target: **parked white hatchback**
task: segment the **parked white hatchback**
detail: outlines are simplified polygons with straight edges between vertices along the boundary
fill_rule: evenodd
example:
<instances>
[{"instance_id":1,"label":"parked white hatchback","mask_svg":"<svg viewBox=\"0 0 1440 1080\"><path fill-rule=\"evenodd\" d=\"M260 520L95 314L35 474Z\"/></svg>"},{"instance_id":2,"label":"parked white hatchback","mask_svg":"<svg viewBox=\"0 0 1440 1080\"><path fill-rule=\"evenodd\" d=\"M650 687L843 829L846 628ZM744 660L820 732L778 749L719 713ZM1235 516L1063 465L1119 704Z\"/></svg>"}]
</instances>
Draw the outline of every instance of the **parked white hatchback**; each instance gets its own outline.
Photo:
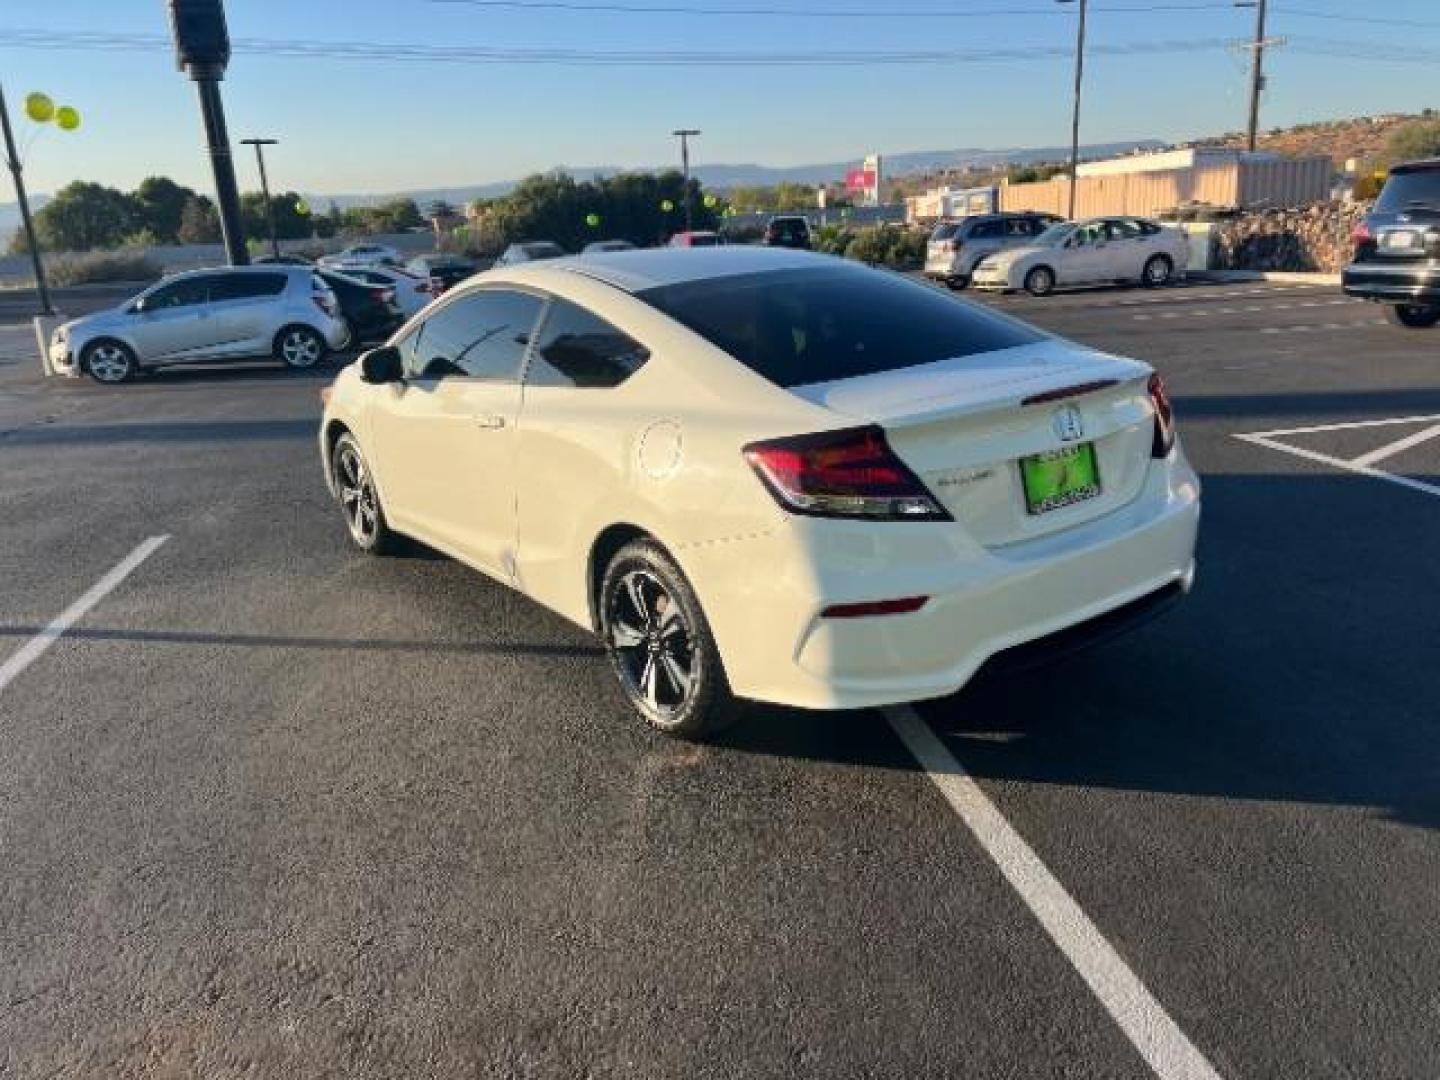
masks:
<instances>
[{"instance_id":1,"label":"parked white hatchback","mask_svg":"<svg viewBox=\"0 0 1440 1080\"><path fill-rule=\"evenodd\" d=\"M589 255L485 273L462 285L340 375L328 393L319 437L327 481L358 547L379 554L406 533L488 574L601 636L627 699L656 729L693 739L723 726L739 698L824 709L871 706L948 695L994 655L1040 640L1067 646L1090 633L1108 633L1180 597L1192 583L1200 487L1180 448L1162 381L1147 365L1094 352L900 276L824 256L769 247Z\"/></svg>"},{"instance_id":2,"label":"parked white hatchback","mask_svg":"<svg viewBox=\"0 0 1440 1080\"><path fill-rule=\"evenodd\" d=\"M1182 231L1164 228L1157 222L1137 217L1107 217L1055 224L1028 245L1011 248L985 257L975 267L971 278L975 288L1008 291L1023 289L1035 296L1048 295L1058 287L1137 282L1148 287L1161 287L1183 276L1190 258L1189 237Z\"/></svg>"},{"instance_id":3,"label":"parked white hatchback","mask_svg":"<svg viewBox=\"0 0 1440 1080\"><path fill-rule=\"evenodd\" d=\"M307 266L267 265L195 271L169 277L115 308L62 324L54 331L50 344L50 359L57 373L75 376L87 373L98 382L110 384L127 381L142 369L178 364L271 357L294 369L310 369L323 361L330 350L343 347L350 335L332 290Z\"/></svg>"}]
</instances>

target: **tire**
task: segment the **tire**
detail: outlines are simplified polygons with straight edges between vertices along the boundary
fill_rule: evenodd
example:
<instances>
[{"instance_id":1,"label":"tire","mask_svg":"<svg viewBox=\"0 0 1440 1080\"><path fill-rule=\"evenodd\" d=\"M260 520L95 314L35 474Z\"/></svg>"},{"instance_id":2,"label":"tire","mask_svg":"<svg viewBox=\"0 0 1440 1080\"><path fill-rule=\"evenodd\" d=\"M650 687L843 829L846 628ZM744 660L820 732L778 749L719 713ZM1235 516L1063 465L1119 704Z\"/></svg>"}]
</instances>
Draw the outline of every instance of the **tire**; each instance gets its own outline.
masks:
<instances>
[{"instance_id":1,"label":"tire","mask_svg":"<svg viewBox=\"0 0 1440 1080\"><path fill-rule=\"evenodd\" d=\"M1433 328L1440 319L1440 305L1405 304L1391 306L1388 314L1391 321L1397 325L1413 329Z\"/></svg>"},{"instance_id":2,"label":"tire","mask_svg":"<svg viewBox=\"0 0 1440 1080\"><path fill-rule=\"evenodd\" d=\"M1026 275L1024 281L1024 288L1030 295L1038 297L1048 296L1054 291L1055 283L1055 276L1053 270L1047 266L1038 266L1031 269Z\"/></svg>"},{"instance_id":3,"label":"tire","mask_svg":"<svg viewBox=\"0 0 1440 1080\"><path fill-rule=\"evenodd\" d=\"M630 705L652 728L669 736L698 742L730 726L741 710L729 687L715 642L695 593L672 558L656 542L642 538L625 545L608 564L602 579L597 607L601 633L613 670Z\"/></svg>"},{"instance_id":4,"label":"tire","mask_svg":"<svg viewBox=\"0 0 1440 1080\"><path fill-rule=\"evenodd\" d=\"M284 327L276 336L273 345L273 356L292 370L310 370L320 365L330 351L325 340L313 327L298 324Z\"/></svg>"},{"instance_id":5,"label":"tire","mask_svg":"<svg viewBox=\"0 0 1440 1080\"><path fill-rule=\"evenodd\" d=\"M968 275L956 275L946 279L945 284L953 291L962 291L968 287L970 279Z\"/></svg>"},{"instance_id":6,"label":"tire","mask_svg":"<svg viewBox=\"0 0 1440 1080\"><path fill-rule=\"evenodd\" d=\"M364 553L379 556L393 553L399 537L389 528L372 476L356 439L346 431L336 440L330 455L331 474L337 497L352 543Z\"/></svg>"},{"instance_id":7,"label":"tire","mask_svg":"<svg viewBox=\"0 0 1440 1080\"><path fill-rule=\"evenodd\" d=\"M103 339L88 344L81 355L82 368L97 382L107 385L115 385L131 380L139 370L138 360L133 350L121 342L110 339Z\"/></svg>"},{"instance_id":8,"label":"tire","mask_svg":"<svg viewBox=\"0 0 1440 1080\"><path fill-rule=\"evenodd\" d=\"M1174 268L1172 260L1167 255L1154 255L1146 261L1142 270L1141 283L1148 288L1162 287L1169 284L1173 276Z\"/></svg>"}]
</instances>

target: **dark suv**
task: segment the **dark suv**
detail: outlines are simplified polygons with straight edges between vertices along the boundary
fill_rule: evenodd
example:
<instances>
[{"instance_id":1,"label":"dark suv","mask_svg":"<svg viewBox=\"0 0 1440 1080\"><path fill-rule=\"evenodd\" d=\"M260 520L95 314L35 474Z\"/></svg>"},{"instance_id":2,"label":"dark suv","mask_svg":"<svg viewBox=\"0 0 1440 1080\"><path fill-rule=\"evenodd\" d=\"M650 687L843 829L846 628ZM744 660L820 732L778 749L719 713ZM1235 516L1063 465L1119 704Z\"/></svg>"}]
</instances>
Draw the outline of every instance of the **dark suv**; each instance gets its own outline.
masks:
<instances>
[{"instance_id":1,"label":"dark suv","mask_svg":"<svg viewBox=\"0 0 1440 1080\"><path fill-rule=\"evenodd\" d=\"M775 246L806 250L811 249L811 238L807 219L801 216L776 216L768 222L765 231L763 241L766 246Z\"/></svg>"},{"instance_id":2,"label":"dark suv","mask_svg":"<svg viewBox=\"0 0 1440 1080\"><path fill-rule=\"evenodd\" d=\"M1433 327L1440 319L1440 158L1393 167L1374 207L1354 233L1355 257L1343 274L1343 287L1346 294L1391 304L1394 321L1411 328Z\"/></svg>"}]
</instances>

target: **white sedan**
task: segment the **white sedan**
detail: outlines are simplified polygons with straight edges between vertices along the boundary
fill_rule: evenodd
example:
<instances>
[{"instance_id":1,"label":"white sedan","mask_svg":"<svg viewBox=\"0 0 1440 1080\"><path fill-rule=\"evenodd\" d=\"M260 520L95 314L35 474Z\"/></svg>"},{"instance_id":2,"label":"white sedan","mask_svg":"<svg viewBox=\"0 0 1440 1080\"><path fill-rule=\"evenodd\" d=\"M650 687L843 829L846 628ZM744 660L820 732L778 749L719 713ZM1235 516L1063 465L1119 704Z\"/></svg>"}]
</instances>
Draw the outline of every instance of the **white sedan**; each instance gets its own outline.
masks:
<instances>
[{"instance_id":1,"label":"white sedan","mask_svg":"<svg viewBox=\"0 0 1440 1080\"><path fill-rule=\"evenodd\" d=\"M1032 244L1004 250L983 258L973 271L972 283L976 288L1005 291L1024 290L1036 296L1048 295L1058 287L1133 282L1153 288L1166 285L1183 275L1190 258L1188 235L1176 229L1167 229L1152 220L1130 217L1106 217L1057 224L1044 231Z\"/></svg>"},{"instance_id":2,"label":"white sedan","mask_svg":"<svg viewBox=\"0 0 1440 1080\"><path fill-rule=\"evenodd\" d=\"M392 247L376 244L360 244L350 246L336 253L318 259L319 265L337 267L346 265L381 266L397 266L402 264L403 260L398 250Z\"/></svg>"},{"instance_id":3,"label":"white sedan","mask_svg":"<svg viewBox=\"0 0 1440 1080\"><path fill-rule=\"evenodd\" d=\"M1165 386L1148 366L1081 347L914 281L825 256L774 248L731 247L700 251L657 250L549 261L484 273L465 282L343 372L328 391L319 437L326 477L354 544L370 554L390 550L399 534L415 537L520 591L601 638L625 696L644 720L666 733L697 739L723 726L743 698L825 710L873 706L951 694L996 654L1105 635L1182 596L1192 582L1200 487L1179 446Z\"/></svg>"}]
</instances>

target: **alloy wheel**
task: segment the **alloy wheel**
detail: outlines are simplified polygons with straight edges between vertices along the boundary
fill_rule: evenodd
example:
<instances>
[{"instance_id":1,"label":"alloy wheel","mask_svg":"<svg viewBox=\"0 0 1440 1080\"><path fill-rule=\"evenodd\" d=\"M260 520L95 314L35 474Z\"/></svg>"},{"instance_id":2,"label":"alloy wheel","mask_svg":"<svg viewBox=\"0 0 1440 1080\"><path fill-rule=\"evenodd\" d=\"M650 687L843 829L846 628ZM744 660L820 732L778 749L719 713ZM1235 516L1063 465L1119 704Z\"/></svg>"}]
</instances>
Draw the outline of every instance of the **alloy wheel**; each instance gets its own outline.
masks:
<instances>
[{"instance_id":1,"label":"alloy wheel","mask_svg":"<svg viewBox=\"0 0 1440 1080\"><path fill-rule=\"evenodd\" d=\"M379 524L379 510L373 482L362 458L354 446L347 442L339 447L336 459L335 474L342 510L353 538L363 547L370 547L375 542Z\"/></svg>"},{"instance_id":2,"label":"alloy wheel","mask_svg":"<svg viewBox=\"0 0 1440 1080\"><path fill-rule=\"evenodd\" d=\"M308 368L313 366L321 359L322 347L317 336L311 331L300 329L292 329L285 334L281 343L281 354L286 364L295 368Z\"/></svg>"},{"instance_id":3,"label":"alloy wheel","mask_svg":"<svg viewBox=\"0 0 1440 1080\"><path fill-rule=\"evenodd\" d=\"M660 716L671 714L684 707L691 694L694 680L695 653L691 629L682 608L655 574L642 568L626 573L613 593L607 624L610 644L618 656L622 679L628 692Z\"/></svg>"},{"instance_id":4,"label":"alloy wheel","mask_svg":"<svg viewBox=\"0 0 1440 1080\"><path fill-rule=\"evenodd\" d=\"M88 361L89 371L96 380L106 383L117 383L125 380L131 372L132 364L130 356L121 345L110 343L102 343L91 350Z\"/></svg>"}]
</instances>

